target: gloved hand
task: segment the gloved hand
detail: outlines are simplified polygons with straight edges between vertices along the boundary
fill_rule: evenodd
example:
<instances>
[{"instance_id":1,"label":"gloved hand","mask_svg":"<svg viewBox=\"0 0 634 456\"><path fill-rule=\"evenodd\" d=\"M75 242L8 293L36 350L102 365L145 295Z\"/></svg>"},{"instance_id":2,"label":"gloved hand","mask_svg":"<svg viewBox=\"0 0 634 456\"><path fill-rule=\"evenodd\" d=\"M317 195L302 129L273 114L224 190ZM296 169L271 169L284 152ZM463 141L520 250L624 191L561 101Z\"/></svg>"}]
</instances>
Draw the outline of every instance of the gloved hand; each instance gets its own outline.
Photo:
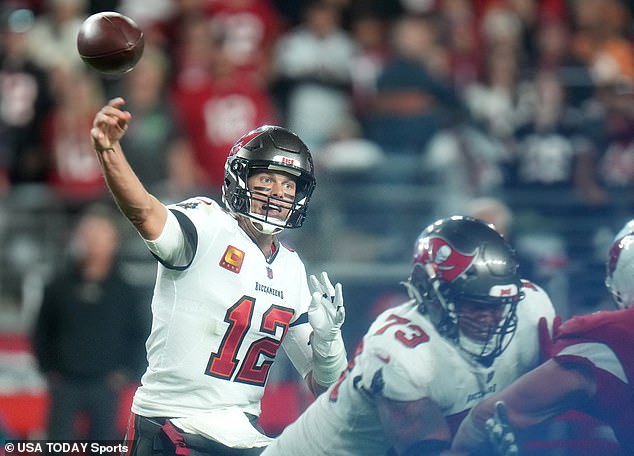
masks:
<instances>
[{"instance_id":1,"label":"gloved hand","mask_svg":"<svg viewBox=\"0 0 634 456\"><path fill-rule=\"evenodd\" d=\"M314 275L309 275L309 285L312 295L312 299L308 311L309 322L313 330L313 337L312 339L313 349L317 350L320 355L325 356L329 354L332 343L340 337L340 329L345 319L345 309L343 303L342 285L338 283L333 287L326 272L322 272L318 278Z\"/></svg>"},{"instance_id":2,"label":"gloved hand","mask_svg":"<svg viewBox=\"0 0 634 456\"><path fill-rule=\"evenodd\" d=\"M495 405L495 412L494 416L486 421L486 427L489 440L495 450L498 456L520 456L519 448L516 442L515 432L508 418L506 407L502 401L498 401Z\"/></svg>"}]
</instances>

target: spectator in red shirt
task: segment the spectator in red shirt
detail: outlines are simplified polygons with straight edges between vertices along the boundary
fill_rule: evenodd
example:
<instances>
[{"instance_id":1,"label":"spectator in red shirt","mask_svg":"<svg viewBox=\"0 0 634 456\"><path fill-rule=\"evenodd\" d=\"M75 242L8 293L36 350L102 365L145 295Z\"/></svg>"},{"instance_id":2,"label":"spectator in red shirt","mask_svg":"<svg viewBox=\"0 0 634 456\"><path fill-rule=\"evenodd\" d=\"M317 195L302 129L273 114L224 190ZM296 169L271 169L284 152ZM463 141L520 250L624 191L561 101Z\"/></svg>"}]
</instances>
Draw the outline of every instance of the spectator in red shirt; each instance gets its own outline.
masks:
<instances>
[{"instance_id":1,"label":"spectator in red shirt","mask_svg":"<svg viewBox=\"0 0 634 456\"><path fill-rule=\"evenodd\" d=\"M71 211L106 194L106 189L97 159L94 155L90 138L81 132L92 125L92 119L103 98L103 88L95 75L84 70L68 70L65 77L59 79L60 84L55 93L56 105L49 115L44 131L44 143L50 156L49 161L48 182L51 187L63 200Z\"/></svg>"},{"instance_id":2,"label":"spectator in red shirt","mask_svg":"<svg viewBox=\"0 0 634 456\"><path fill-rule=\"evenodd\" d=\"M195 156L201 166L210 189L221 188L224 177L224 166L226 159L226 152L244 131L248 131L260 125L275 123L274 106L265 86L249 74L241 73L225 50L222 37L215 37L209 29L207 21L203 18L187 21L184 35L182 61L173 89L173 99L177 113L183 125L186 135L192 143Z\"/></svg>"}]
</instances>

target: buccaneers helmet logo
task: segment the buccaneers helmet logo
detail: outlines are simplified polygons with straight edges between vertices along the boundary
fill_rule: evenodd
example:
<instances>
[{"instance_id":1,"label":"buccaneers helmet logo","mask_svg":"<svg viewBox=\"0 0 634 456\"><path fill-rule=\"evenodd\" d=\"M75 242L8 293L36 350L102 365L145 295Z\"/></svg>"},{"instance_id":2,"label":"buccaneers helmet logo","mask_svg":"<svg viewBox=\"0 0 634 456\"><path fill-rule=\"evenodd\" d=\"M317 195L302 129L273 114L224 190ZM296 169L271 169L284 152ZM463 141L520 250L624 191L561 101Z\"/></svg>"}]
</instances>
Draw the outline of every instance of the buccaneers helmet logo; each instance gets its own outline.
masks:
<instances>
[{"instance_id":1,"label":"buccaneers helmet logo","mask_svg":"<svg viewBox=\"0 0 634 456\"><path fill-rule=\"evenodd\" d=\"M254 138L261 134L263 130L259 128L243 135L232 147L228 155L230 157L236 154L247 144Z\"/></svg>"},{"instance_id":2,"label":"buccaneers helmet logo","mask_svg":"<svg viewBox=\"0 0 634 456\"><path fill-rule=\"evenodd\" d=\"M452 246L444 239L437 237L428 238L422 248L420 257L415 260L423 264L431 263L440 279L449 282L453 280L469 268L477 255L477 248L474 252L465 254L461 253Z\"/></svg>"}]
</instances>

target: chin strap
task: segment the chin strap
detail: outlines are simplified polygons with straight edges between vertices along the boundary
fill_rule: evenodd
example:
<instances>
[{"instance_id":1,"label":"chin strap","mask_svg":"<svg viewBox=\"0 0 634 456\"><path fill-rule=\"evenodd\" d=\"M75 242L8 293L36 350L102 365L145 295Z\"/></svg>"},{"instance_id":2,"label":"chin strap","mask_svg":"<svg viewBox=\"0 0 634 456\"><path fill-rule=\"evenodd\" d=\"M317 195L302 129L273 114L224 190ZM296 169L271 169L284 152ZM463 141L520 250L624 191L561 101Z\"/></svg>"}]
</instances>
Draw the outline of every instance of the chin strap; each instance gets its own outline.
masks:
<instances>
[{"instance_id":1,"label":"chin strap","mask_svg":"<svg viewBox=\"0 0 634 456\"><path fill-rule=\"evenodd\" d=\"M248 218L254 228L259 232L263 234L269 235L273 235L278 234L284 230L284 228L279 226L273 225L269 223L260 221L254 219L249 216Z\"/></svg>"}]
</instances>

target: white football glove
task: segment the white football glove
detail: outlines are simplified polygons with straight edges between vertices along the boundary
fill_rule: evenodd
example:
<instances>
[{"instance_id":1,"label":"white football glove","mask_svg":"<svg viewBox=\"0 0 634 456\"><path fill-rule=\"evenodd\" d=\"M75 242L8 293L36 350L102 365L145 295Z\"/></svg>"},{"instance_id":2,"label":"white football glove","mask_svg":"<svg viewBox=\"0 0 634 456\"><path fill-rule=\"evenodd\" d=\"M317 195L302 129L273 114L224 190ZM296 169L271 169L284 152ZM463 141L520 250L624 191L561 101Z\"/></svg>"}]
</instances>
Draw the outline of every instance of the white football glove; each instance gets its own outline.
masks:
<instances>
[{"instance_id":1,"label":"white football glove","mask_svg":"<svg viewBox=\"0 0 634 456\"><path fill-rule=\"evenodd\" d=\"M486 427L489 440L499 456L519 456L520 452L516 440L515 431L509 421L505 405L501 400L495 403L495 412L494 416L486 421Z\"/></svg>"},{"instance_id":2,"label":"white football glove","mask_svg":"<svg viewBox=\"0 0 634 456\"><path fill-rule=\"evenodd\" d=\"M330 345L339 337L341 333L340 329L345 319L345 309L343 303L342 285L338 283L333 287L326 272L322 272L318 278L314 275L310 275L309 280L309 284L312 294L312 299L308 311L309 322L313 330L313 336L312 340L313 348L317 350L320 355L327 356L330 351Z\"/></svg>"},{"instance_id":3,"label":"white football glove","mask_svg":"<svg viewBox=\"0 0 634 456\"><path fill-rule=\"evenodd\" d=\"M309 278L309 284L312 295L308 311L308 318L313 331L310 338L312 349L313 368L312 370L313 378L318 384L327 387L336 382L340 375L347 365L347 355L341 333L341 327L345 319L345 310L343 303L342 285L338 283L333 287L326 272L322 272L318 278L312 274Z\"/></svg>"}]
</instances>

